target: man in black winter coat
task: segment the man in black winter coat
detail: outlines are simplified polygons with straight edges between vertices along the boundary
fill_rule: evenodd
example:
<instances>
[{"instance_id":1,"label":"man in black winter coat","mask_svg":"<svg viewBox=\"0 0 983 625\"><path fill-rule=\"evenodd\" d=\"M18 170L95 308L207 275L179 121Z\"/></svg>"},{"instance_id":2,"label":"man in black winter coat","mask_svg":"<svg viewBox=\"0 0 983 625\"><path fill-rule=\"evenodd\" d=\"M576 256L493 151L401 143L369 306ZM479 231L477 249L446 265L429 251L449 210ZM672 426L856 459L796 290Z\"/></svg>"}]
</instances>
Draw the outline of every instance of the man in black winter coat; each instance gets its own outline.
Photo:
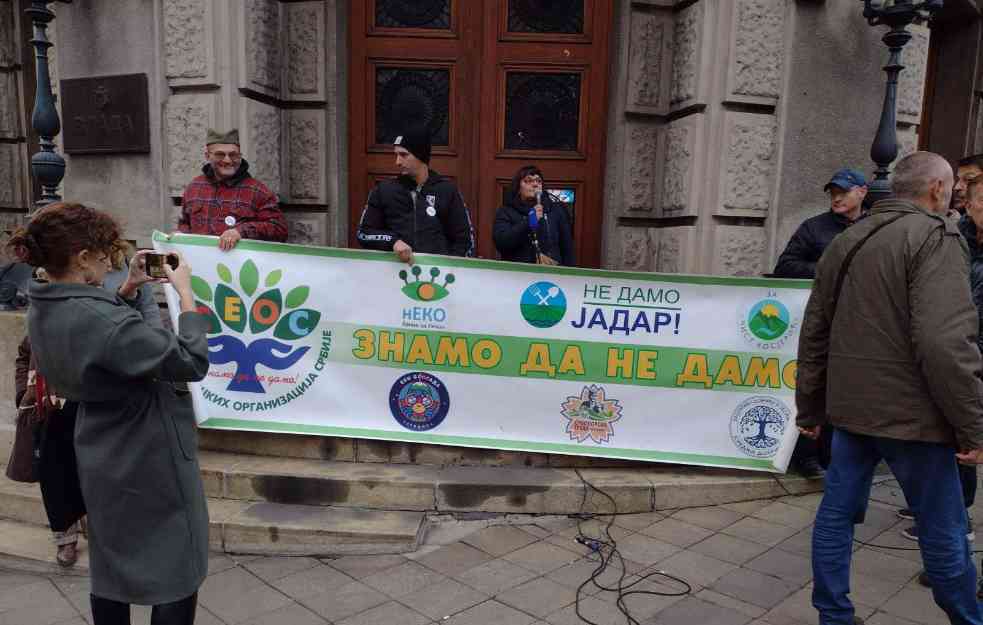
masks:
<instances>
[{"instance_id":1,"label":"man in black winter coat","mask_svg":"<svg viewBox=\"0 0 983 625\"><path fill-rule=\"evenodd\" d=\"M803 221L795 232L779 259L774 272L774 277L815 279L816 265L826 248L836 236L864 215L863 201L867 193L866 179L860 171L844 167L836 172L823 189L830 195L830 211ZM820 443L803 436L799 438L792 455L791 465L805 477L819 477L825 474L819 461Z\"/></svg>"},{"instance_id":2,"label":"man in black winter coat","mask_svg":"<svg viewBox=\"0 0 983 625\"><path fill-rule=\"evenodd\" d=\"M815 277L816 266L822 254L835 236L844 230L863 215L863 201L867 193L867 185L864 175L855 169L845 168L837 171L823 189L830 195L830 211L809 219L802 223L793 235L779 259L774 272L775 277L811 279Z\"/></svg>"},{"instance_id":3,"label":"man in black winter coat","mask_svg":"<svg viewBox=\"0 0 983 625\"><path fill-rule=\"evenodd\" d=\"M397 166L402 174L395 179L382 181L371 191L360 220L356 237L364 248L395 252L401 261L412 264L414 252L462 256L474 256L474 237L469 212L459 191L452 181L429 167L431 152L431 138L427 128L416 127L395 138L394 145Z\"/></svg>"},{"instance_id":4,"label":"man in black winter coat","mask_svg":"<svg viewBox=\"0 0 983 625\"><path fill-rule=\"evenodd\" d=\"M523 166L513 177L511 191L506 204L497 210L493 230L494 243L502 259L509 261L570 266L575 265L575 256L570 219L564 204L543 190L543 174L536 166ZM530 213L535 215L534 219L530 217Z\"/></svg>"}]
</instances>

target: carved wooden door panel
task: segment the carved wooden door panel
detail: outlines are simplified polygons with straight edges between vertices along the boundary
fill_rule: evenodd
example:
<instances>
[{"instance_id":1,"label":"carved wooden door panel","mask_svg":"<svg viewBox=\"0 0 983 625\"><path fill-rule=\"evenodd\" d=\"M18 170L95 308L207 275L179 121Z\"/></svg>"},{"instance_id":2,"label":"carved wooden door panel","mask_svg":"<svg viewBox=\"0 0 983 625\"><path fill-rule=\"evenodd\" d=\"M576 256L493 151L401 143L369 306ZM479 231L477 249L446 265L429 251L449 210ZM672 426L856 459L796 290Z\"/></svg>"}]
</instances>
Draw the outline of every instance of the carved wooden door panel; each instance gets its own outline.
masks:
<instances>
[{"instance_id":1,"label":"carved wooden door panel","mask_svg":"<svg viewBox=\"0 0 983 625\"><path fill-rule=\"evenodd\" d=\"M455 180L467 201L472 202L476 189L473 178L477 157L475 136L477 117L472 111L478 95L475 64L478 48L473 41L475 25L480 25L479 3L472 0L357 0L349 2L351 45L349 160L350 224L349 245L357 246L354 236L368 193L378 180L397 175L392 143L408 124L422 124L430 129L433 143L431 167Z\"/></svg>"},{"instance_id":2,"label":"carved wooden door panel","mask_svg":"<svg viewBox=\"0 0 983 625\"><path fill-rule=\"evenodd\" d=\"M604 142L606 131L608 40L613 0L361 0L350 2L351 59L350 64L350 244L356 245L354 234L369 190L378 180L396 173L391 143L407 122L425 123L433 136L432 168L455 179L471 211L478 240L478 256L496 258L491 234L494 216L516 169L530 162L544 169L548 189L568 202L573 219L579 266L598 266L600 259Z\"/></svg>"},{"instance_id":3,"label":"carved wooden door panel","mask_svg":"<svg viewBox=\"0 0 983 625\"><path fill-rule=\"evenodd\" d=\"M546 190L566 201L572 217L578 266L599 267L603 192L603 161L606 131L608 36L612 15L612 0L492 0L484 2L481 103L489 108L482 110L480 132L481 136L480 195L476 219L479 236L479 253L487 257L496 256L490 235L495 210L508 192L514 172L524 164L535 164L544 171Z\"/></svg>"}]
</instances>

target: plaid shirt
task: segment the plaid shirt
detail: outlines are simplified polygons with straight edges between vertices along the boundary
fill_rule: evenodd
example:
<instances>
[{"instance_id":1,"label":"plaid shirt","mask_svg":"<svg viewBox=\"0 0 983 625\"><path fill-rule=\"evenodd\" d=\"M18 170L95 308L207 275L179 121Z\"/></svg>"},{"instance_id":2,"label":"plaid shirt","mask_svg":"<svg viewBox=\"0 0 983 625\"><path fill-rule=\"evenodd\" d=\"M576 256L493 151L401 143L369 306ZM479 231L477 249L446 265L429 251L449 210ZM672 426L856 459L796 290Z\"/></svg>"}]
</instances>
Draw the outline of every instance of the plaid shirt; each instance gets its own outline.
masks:
<instances>
[{"instance_id":1,"label":"plaid shirt","mask_svg":"<svg viewBox=\"0 0 983 625\"><path fill-rule=\"evenodd\" d=\"M178 228L180 232L218 236L232 228L237 229L243 238L283 242L287 240L287 229L285 217L279 207L277 198L266 185L248 175L245 165L235 177L220 182L208 175L198 176L184 189L181 215L178 221ZM230 216L236 219L233 226L228 225L225 220ZM210 167L206 167L206 172L210 173Z\"/></svg>"}]
</instances>

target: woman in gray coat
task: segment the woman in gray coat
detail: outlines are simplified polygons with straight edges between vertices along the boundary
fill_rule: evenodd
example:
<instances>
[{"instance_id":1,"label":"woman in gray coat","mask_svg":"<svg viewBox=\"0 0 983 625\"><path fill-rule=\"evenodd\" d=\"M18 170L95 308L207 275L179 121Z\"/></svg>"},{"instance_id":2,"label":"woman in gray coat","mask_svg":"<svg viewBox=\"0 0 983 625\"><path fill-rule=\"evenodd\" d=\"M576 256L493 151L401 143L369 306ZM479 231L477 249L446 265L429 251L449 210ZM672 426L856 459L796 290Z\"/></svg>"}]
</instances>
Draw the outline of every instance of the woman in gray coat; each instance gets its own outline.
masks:
<instances>
[{"instance_id":1,"label":"woman in gray coat","mask_svg":"<svg viewBox=\"0 0 983 625\"><path fill-rule=\"evenodd\" d=\"M118 291L122 298L99 287L111 267L112 244L119 238L119 228L110 216L79 204L57 203L40 210L8 243L24 262L44 267L51 282L31 284L28 328L40 371L65 398L79 402L75 441L80 480L89 515L89 541L94 625L129 624L129 604L153 605L153 625L192 625L198 589L207 571L208 516L196 453L197 446L194 417L190 403L177 400L172 383L201 380L208 371L207 322L194 308L189 266L182 260L176 270L166 269L170 283L179 295L181 312L176 334L149 326L127 301L141 281L149 281L142 269L146 252L137 253L132 263L137 266Z\"/></svg>"},{"instance_id":2,"label":"woman in gray coat","mask_svg":"<svg viewBox=\"0 0 983 625\"><path fill-rule=\"evenodd\" d=\"M18 350L15 366L16 405L20 411L17 424L17 440L32 440L38 427L36 445L22 446L14 445L7 466L7 477L16 481L38 481L53 541L56 546L56 562L63 567L73 566L78 558L77 544L85 509L78 476L74 440L77 404L70 401L51 407L38 426L33 425L38 413L32 370L32 353L30 341L26 336ZM151 327L163 328L162 318L150 284L138 288L132 293L123 292L124 284L129 288L148 279L139 263L129 264L126 258L127 244L120 243L112 255L113 270L106 275L102 285L105 290L128 298L131 304ZM32 467L35 463L32 457L38 451L39 456L35 471L17 471L22 467ZM56 391L48 386L47 393L57 397Z\"/></svg>"}]
</instances>

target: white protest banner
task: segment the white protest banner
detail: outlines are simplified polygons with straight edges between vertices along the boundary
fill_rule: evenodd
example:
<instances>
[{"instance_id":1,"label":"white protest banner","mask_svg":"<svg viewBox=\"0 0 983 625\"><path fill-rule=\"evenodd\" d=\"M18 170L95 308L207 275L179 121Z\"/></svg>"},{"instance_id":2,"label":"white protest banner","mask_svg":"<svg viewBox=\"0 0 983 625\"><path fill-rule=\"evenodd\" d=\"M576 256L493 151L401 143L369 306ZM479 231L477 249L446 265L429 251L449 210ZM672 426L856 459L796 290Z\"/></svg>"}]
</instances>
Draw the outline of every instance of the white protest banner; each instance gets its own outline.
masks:
<instances>
[{"instance_id":1,"label":"white protest banner","mask_svg":"<svg viewBox=\"0 0 983 625\"><path fill-rule=\"evenodd\" d=\"M418 254L412 267L396 261L393 254L242 240L232 252L219 252L216 237L154 234L157 251L180 251L193 268L197 306L210 319L210 371L202 382L190 385L201 427L312 434L778 471L785 471L797 434L794 422L794 391L798 334L811 283L807 281L654 274L541 266ZM168 287L169 310L176 320L176 294Z\"/></svg>"}]
</instances>

